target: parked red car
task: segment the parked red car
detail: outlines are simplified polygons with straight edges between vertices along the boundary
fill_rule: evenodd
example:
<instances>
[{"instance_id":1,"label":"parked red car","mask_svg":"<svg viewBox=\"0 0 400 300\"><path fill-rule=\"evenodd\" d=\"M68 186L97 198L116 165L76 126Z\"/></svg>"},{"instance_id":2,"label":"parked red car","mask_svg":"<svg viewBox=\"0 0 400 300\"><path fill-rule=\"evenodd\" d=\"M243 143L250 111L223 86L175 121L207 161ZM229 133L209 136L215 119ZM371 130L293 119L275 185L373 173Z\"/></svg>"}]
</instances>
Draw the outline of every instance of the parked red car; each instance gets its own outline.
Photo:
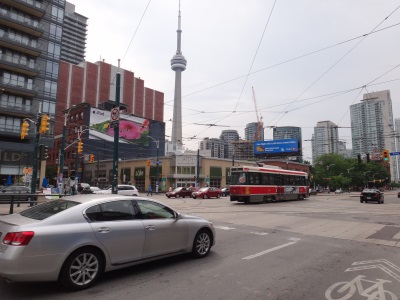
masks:
<instances>
[{"instance_id":1,"label":"parked red car","mask_svg":"<svg viewBox=\"0 0 400 300\"><path fill-rule=\"evenodd\" d=\"M220 198L222 194L222 192L219 188L213 187L202 187L204 188L200 188L197 192L193 192L192 194L192 198L196 199L197 198L201 198L205 199L213 197Z\"/></svg>"},{"instance_id":2,"label":"parked red car","mask_svg":"<svg viewBox=\"0 0 400 300\"><path fill-rule=\"evenodd\" d=\"M193 187L179 187L174 190L170 192L167 192L166 195L169 198L173 197L178 198L182 197L183 198L188 197L192 197L192 193L196 191L197 191L197 189Z\"/></svg>"}]
</instances>

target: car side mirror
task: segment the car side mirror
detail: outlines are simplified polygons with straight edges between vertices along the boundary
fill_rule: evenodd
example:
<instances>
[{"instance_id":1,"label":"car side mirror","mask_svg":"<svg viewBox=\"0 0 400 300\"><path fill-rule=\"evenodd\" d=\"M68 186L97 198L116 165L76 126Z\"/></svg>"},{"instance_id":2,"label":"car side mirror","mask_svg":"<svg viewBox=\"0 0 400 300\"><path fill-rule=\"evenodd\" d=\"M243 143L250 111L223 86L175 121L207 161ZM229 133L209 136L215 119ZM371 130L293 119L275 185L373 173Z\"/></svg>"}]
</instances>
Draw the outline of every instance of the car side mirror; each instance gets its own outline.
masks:
<instances>
[{"instance_id":1,"label":"car side mirror","mask_svg":"<svg viewBox=\"0 0 400 300\"><path fill-rule=\"evenodd\" d=\"M180 213L176 212L174 212L174 216L176 220L177 218L177 220L181 218L181 217Z\"/></svg>"}]
</instances>

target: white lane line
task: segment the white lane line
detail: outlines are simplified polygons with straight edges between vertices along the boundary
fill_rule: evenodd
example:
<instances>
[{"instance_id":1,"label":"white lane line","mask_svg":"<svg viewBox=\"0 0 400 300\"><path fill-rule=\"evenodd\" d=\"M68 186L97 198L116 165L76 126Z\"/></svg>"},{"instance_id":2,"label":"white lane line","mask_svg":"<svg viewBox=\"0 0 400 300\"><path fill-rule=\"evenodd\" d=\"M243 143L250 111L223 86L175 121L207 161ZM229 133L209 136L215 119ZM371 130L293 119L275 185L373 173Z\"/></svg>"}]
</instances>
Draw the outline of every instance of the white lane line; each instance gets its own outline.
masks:
<instances>
[{"instance_id":1,"label":"white lane line","mask_svg":"<svg viewBox=\"0 0 400 300\"><path fill-rule=\"evenodd\" d=\"M252 234L259 235L264 236L262 235L266 235L269 233L263 232L249 232Z\"/></svg>"},{"instance_id":2,"label":"white lane line","mask_svg":"<svg viewBox=\"0 0 400 300\"><path fill-rule=\"evenodd\" d=\"M214 228L224 230L233 230L236 228L233 228L225 226L214 226Z\"/></svg>"},{"instance_id":3,"label":"white lane line","mask_svg":"<svg viewBox=\"0 0 400 300\"><path fill-rule=\"evenodd\" d=\"M277 250L293 245L297 243L298 242L288 242L290 243L283 244L283 245L272 248L258 253L253 255L248 256L241 259L249 260L263 255L264 255Z\"/></svg>"}]
</instances>

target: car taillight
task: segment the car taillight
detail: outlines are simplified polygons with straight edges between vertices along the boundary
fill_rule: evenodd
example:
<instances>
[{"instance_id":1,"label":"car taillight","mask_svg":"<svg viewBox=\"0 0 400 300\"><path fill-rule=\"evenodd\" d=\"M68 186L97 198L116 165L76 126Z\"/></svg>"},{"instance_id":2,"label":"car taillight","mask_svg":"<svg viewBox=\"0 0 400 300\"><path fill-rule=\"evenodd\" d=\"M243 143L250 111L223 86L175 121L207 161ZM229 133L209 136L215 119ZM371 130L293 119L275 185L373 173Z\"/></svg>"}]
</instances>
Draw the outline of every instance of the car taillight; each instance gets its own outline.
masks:
<instances>
[{"instance_id":1,"label":"car taillight","mask_svg":"<svg viewBox=\"0 0 400 300\"><path fill-rule=\"evenodd\" d=\"M380 194L376 193L375 192L374 197L378 197L379 195Z\"/></svg>"},{"instance_id":2,"label":"car taillight","mask_svg":"<svg viewBox=\"0 0 400 300\"><path fill-rule=\"evenodd\" d=\"M23 246L28 245L30 241L34 235L34 232L32 231L26 231L22 232L10 232L6 234L3 240L3 244L17 246Z\"/></svg>"}]
</instances>

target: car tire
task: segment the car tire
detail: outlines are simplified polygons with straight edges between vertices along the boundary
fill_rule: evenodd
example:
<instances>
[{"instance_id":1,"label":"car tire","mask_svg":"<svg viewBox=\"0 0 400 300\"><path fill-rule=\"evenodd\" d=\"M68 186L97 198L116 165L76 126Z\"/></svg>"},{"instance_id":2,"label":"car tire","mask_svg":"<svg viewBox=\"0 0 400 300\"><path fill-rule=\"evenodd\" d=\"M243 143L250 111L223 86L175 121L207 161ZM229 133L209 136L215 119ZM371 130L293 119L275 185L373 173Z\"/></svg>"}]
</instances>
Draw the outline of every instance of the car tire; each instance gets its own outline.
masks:
<instances>
[{"instance_id":1,"label":"car tire","mask_svg":"<svg viewBox=\"0 0 400 300\"><path fill-rule=\"evenodd\" d=\"M207 256L210 251L212 243L212 237L210 231L205 229L202 229L197 233L193 242L192 255L193 257L198 258L202 258L206 256Z\"/></svg>"},{"instance_id":2,"label":"car tire","mask_svg":"<svg viewBox=\"0 0 400 300\"><path fill-rule=\"evenodd\" d=\"M217 198L220 198L222 196L219 194L217 194Z\"/></svg>"},{"instance_id":3,"label":"car tire","mask_svg":"<svg viewBox=\"0 0 400 300\"><path fill-rule=\"evenodd\" d=\"M203 199L208 199L209 198L207 194L204 194Z\"/></svg>"},{"instance_id":4,"label":"car tire","mask_svg":"<svg viewBox=\"0 0 400 300\"><path fill-rule=\"evenodd\" d=\"M360 199L360 203L363 203L365 201L361 200Z\"/></svg>"},{"instance_id":5,"label":"car tire","mask_svg":"<svg viewBox=\"0 0 400 300\"><path fill-rule=\"evenodd\" d=\"M59 280L64 287L71 290L83 290L88 288L94 285L102 274L104 270L104 261L103 257L99 251L93 248L81 248L74 252L68 257L64 263L60 273Z\"/></svg>"},{"instance_id":6,"label":"car tire","mask_svg":"<svg viewBox=\"0 0 400 300\"><path fill-rule=\"evenodd\" d=\"M176 198L180 198L180 194L176 194Z\"/></svg>"},{"instance_id":7,"label":"car tire","mask_svg":"<svg viewBox=\"0 0 400 300\"><path fill-rule=\"evenodd\" d=\"M196 199L198 197L194 196L193 195L193 199Z\"/></svg>"}]
</instances>

